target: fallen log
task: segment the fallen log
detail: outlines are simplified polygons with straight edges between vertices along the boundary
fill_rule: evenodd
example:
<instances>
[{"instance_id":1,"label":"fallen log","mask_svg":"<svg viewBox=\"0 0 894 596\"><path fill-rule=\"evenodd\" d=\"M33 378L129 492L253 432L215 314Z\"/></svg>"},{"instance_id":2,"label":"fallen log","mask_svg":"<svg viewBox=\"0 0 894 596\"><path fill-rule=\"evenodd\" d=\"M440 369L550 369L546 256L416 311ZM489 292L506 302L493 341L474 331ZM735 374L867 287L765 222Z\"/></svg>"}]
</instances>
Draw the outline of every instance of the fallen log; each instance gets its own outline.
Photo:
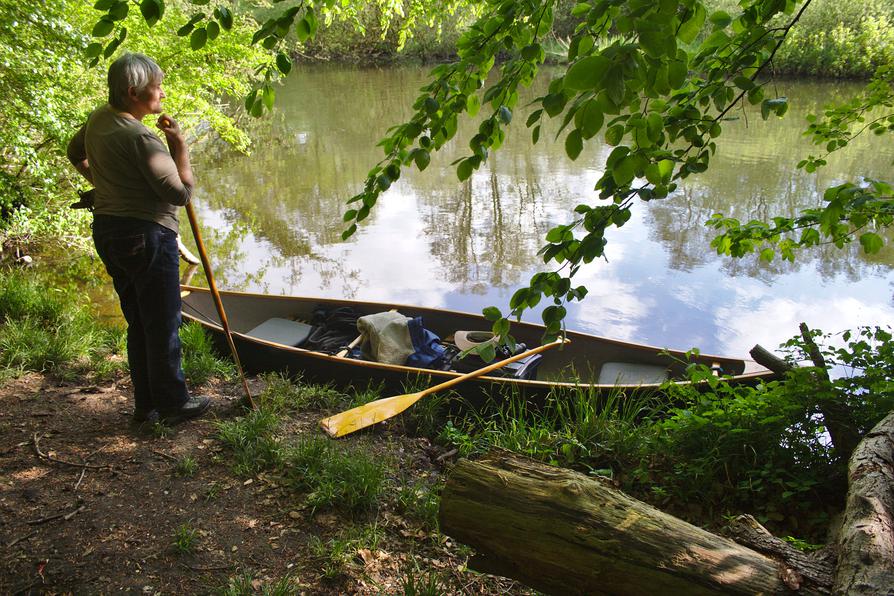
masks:
<instances>
[{"instance_id":1,"label":"fallen log","mask_svg":"<svg viewBox=\"0 0 894 596\"><path fill-rule=\"evenodd\" d=\"M819 585L790 566L662 512L598 480L570 470L553 467L504 451L494 451L478 461L460 460L449 477L442 495L439 516L442 531L478 551L469 564L475 570L513 578L548 594L829 594L830 585Z\"/></svg>"},{"instance_id":2,"label":"fallen log","mask_svg":"<svg viewBox=\"0 0 894 596\"><path fill-rule=\"evenodd\" d=\"M862 595L894 594L894 412L892 412L867 434L854 451L849 462L848 474L849 486L847 502L838 541L839 554L833 593L841 595L849 594Z\"/></svg>"}]
</instances>

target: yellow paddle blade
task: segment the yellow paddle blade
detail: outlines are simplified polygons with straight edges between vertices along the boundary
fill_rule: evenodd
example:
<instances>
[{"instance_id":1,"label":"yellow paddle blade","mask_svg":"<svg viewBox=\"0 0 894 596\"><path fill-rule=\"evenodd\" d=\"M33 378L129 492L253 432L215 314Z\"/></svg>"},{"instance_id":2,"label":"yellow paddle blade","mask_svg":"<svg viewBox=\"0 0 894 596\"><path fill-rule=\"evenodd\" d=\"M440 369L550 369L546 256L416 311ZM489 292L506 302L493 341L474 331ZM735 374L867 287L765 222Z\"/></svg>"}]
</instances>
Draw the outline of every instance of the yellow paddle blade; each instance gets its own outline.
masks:
<instances>
[{"instance_id":1,"label":"yellow paddle blade","mask_svg":"<svg viewBox=\"0 0 894 596\"><path fill-rule=\"evenodd\" d=\"M337 438L378 423L402 412L424 396L425 392L400 395L374 401L354 408L322 420L320 423L325 432L332 438Z\"/></svg>"}]
</instances>

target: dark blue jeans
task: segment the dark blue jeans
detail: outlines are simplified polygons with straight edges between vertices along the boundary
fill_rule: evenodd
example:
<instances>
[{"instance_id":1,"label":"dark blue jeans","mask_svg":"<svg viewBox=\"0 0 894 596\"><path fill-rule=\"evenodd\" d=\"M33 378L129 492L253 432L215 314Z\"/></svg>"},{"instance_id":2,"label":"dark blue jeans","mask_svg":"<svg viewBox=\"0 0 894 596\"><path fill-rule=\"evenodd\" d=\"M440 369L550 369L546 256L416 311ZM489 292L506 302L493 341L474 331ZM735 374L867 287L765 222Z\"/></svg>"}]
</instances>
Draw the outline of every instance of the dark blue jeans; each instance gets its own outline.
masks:
<instances>
[{"instance_id":1,"label":"dark blue jeans","mask_svg":"<svg viewBox=\"0 0 894 596\"><path fill-rule=\"evenodd\" d=\"M179 257L176 232L156 223L139 219L104 215L94 215L93 238L97 251L113 281L127 325L127 349L136 410L146 412L156 409L162 412L177 410L189 397L181 365L181 345L178 332L181 322L181 305L179 279Z\"/></svg>"}]
</instances>

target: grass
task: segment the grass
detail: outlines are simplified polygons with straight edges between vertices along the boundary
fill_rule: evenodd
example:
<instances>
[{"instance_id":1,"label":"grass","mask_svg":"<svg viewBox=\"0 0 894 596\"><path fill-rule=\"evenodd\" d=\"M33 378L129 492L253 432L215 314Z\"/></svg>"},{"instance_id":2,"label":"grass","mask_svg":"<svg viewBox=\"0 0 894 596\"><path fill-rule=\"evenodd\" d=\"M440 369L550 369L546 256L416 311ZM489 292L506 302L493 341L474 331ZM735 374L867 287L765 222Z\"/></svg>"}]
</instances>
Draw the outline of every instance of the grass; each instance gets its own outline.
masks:
<instances>
[{"instance_id":1,"label":"grass","mask_svg":"<svg viewBox=\"0 0 894 596\"><path fill-rule=\"evenodd\" d=\"M126 368L126 330L120 327L101 324L82 293L71 289L57 287L58 283L46 279L38 272L0 271L0 379L15 377L27 371L45 372L64 379L89 375L98 380L113 378ZM183 347L183 368L189 382L193 386L204 384L213 378L229 379L234 376L234 365L228 360L220 359L214 354L209 336L199 324L190 323L180 328Z\"/></svg>"},{"instance_id":2,"label":"grass","mask_svg":"<svg viewBox=\"0 0 894 596\"><path fill-rule=\"evenodd\" d=\"M194 553L198 542L199 534L198 530L192 527L191 522L185 522L176 529L174 535L172 545L175 552L180 555L186 555Z\"/></svg>"},{"instance_id":3,"label":"grass","mask_svg":"<svg viewBox=\"0 0 894 596\"><path fill-rule=\"evenodd\" d=\"M471 410L449 422L443 428L440 440L457 448L463 457L484 452L494 447L506 449L558 465L595 469L611 468L624 455L635 451L648 427L637 423L652 412L654 397L646 395L628 396L617 390L604 396L588 387L551 393L543 408L534 408L522 395L510 393L489 402L479 411Z\"/></svg>"},{"instance_id":4,"label":"grass","mask_svg":"<svg viewBox=\"0 0 894 596\"><path fill-rule=\"evenodd\" d=\"M193 477L196 473L198 469L198 464L195 458L187 455L178 460L174 468L174 475L181 477Z\"/></svg>"},{"instance_id":5,"label":"grass","mask_svg":"<svg viewBox=\"0 0 894 596\"><path fill-rule=\"evenodd\" d=\"M440 596L449 592L450 588L449 584L434 570L422 571L414 561L413 567L404 570L399 582L400 592L403 596Z\"/></svg>"},{"instance_id":6,"label":"grass","mask_svg":"<svg viewBox=\"0 0 894 596\"><path fill-rule=\"evenodd\" d=\"M257 398L258 408L239 418L217 423L217 437L232 453L232 471L239 476L251 476L266 469L281 472L290 488L305 494L305 502L312 510L335 508L357 513L374 509L384 489L387 465L363 447L345 447L319 435L303 436L290 440L281 437L280 428L284 416L290 412L323 406L332 403L344 403L345 396L329 387L297 384L280 375L265 376L266 388Z\"/></svg>"},{"instance_id":7,"label":"grass","mask_svg":"<svg viewBox=\"0 0 894 596\"><path fill-rule=\"evenodd\" d=\"M193 386L203 385L213 378L228 380L235 377L235 366L231 360L219 358L214 352L210 336L198 322L190 321L181 327L180 336L182 347L182 367L188 383Z\"/></svg>"},{"instance_id":8,"label":"grass","mask_svg":"<svg viewBox=\"0 0 894 596\"><path fill-rule=\"evenodd\" d=\"M232 469L237 476L250 476L264 469L275 467L282 463L282 452L279 439L276 434L280 421L280 416L273 409L260 407L242 417L217 423L218 439L233 452Z\"/></svg>"},{"instance_id":9,"label":"grass","mask_svg":"<svg viewBox=\"0 0 894 596\"><path fill-rule=\"evenodd\" d=\"M439 528L438 519L438 514L440 503L440 493L443 488L443 483L433 483L422 480L414 480L405 479L397 488L397 508L403 515L420 521L425 529L436 532Z\"/></svg>"},{"instance_id":10,"label":"grass","mask_svg":"<svg viewBox=\"0 0 894 596\"><path fill-rule=\"evenodd\" d=\"M309 544L312 555L318 560L320 570L323 577L330 580L346 573L361 549L377 550L381 536L377 525L372 525L350 528L340 533L335 537L325 541L315 536L310 539Z\"/></svg>"},{"instance_id":11,"label":"grass","mask_svg":"<svg viewBox=\"0 0 894 596\"><path fill-rule=\"evenodd\" d=\"M334 508L356 513L373 509L385 487L386 465L377 457L362 447L345 448L322 436L300 437L298 442L289 448L284 455L284 467L291 486L307 493L306 503L312 510Z\"/></svg>"},{"instance_id":12,"label":"grass","mask_svg":"<svg viewBox=\"0 0 894 596\"><path fill-rule=\"evenodd\" d=\"M228 578L227 583L211 593L221 596L297 596L305 592L297 584L298 577L288 574L273 582L263 583L263 580L257 578L249 571L242 571L238 576Z\"/></svg>"},{"instance_id":13,"label":"grass","mask_svg":"<svg viewBox=\"0 0 894 596\"><path fill-rule=\"evenodd\" d=\"M73 291L52 286L40 276L31 272L27 274L14 270L0 272L0 368L4 369L4 377L9 378L27 371L46 372L61 378L90 373L99 378L109 378L125 367L123 359L124 330L99 324L80 294Z\"/></svg>"},{"instance_id":14,"label":"grass","mask_svg":"<svg viewBox=\"0 0 894 596\"><path fill-rule=\"evenodd\" d=\"M279 413L309 409L321 409L326 411L340 409L349 403L348 396L329 385L317 385L301 383L297 380L293 381L284 375L277 373L269 373L262 376L265 383L265 390L257 397L258 407Z\"/></svg>"}]
</instances>

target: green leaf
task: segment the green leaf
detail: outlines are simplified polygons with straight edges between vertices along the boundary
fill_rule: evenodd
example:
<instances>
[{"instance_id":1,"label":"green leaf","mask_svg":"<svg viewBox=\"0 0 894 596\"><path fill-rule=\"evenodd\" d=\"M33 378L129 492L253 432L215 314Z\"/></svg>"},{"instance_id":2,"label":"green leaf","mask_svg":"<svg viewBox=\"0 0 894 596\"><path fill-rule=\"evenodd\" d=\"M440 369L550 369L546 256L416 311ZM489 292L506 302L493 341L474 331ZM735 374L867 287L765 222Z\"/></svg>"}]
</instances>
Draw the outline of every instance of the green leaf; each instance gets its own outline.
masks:
<instances>
[{"instance_id":1,"label":"green leaf","mask_svg":"<svg viewBox=\"0 0 894 596\"><path fill-rule=\"evenodd\" d=\"M615 211L612 215L612 223L617 227L622 227L631 217L631 212L629 208L623 208Z\"/></svg>"},{"instance_id":2,"label":"green leaf","mask_svg":"<svg viewBox=\"0 0 894 596\"><path fill-rule=\"evenodd\" d=\"M258 94L258 89L254 89L248 93L246 97L244 102L245 110L250 113L255 102Z\"/></svg>"},{"instance_id":3,"label":"green leaf","mask_svg":"<svg viewBox=\"0 0 894 596\"><path fill-rule=\"evenodd\" d=\"M581 132L579 129L575 129L566 137L565 144L565 149L566 153L571 160L576 160L582 151L583 145Z\"/></svg>"},{"instance_id":4,"label":"green leaf","mask_svg":"<svg viewBox=\"0 0 894 596\"><path fill-rule=\"evenodd\" d=\"M711 23L716 27L714 28L722 29L728 26L732 22L732 18L727 12L722 10L718 10L710 15L710 19Z\"/></svg>"},{"instance_id":5,"label":"green leaf","mask_svg":"<svg viewBox=\"0 0 894 596\"><path fill-rule=\"evenodd\" d=\"M310 22L306 16L297 23L296 28L296 33L298 40L302 43L306 42L312 35Z\"/></svg>"},{"instance_id":6,"label":"green leaf","mask_svg":"<svg viewBox=\"0 0 894 596\"><path fill-rule=\"evenodd\" d=\"M349 209L351 210L346 211L343 216L343 221L346 222L352 221L356 217L357 213L357 210L353 209Z\"/></svg>"},{"instance_id":7,"label":"green leaf","mask_svg":"<svg viewBox=\"0 0 894 596\"><path fill-rule=\"evenodd\" d=\"M114 24L113 21L109 20L105 17L102 17L93 27L91 35L94 37L104 37L111 33L114 28Z\"/></svg>"},{"instance_id":8,"label":"green leaf","mask_svg":"<svg viewBox=\"0 0 894 596\"><path fill-rule=\"evenodd\" d=\"M479 111L481 103L479 97L477 93L472 93L467 97L466 104L466 109L469 115L473 117L477 115Z\"/></svg>"},{"instance_id":9,"label":"green leaf","mask_svg":"<svg viewBox=\"0 0 894 596\"><path fill-rule=\"evenodd\" d=\"M659 172L662 178L666 180L670 178L674 168L674 161L665 159L658 162Z\"/></svg>"},{"instance_id":10,"label":"green leaf","mask_svg":"<svg viewBox=\"0 0 894 596\"><path fill-rule=\"evenodd\" d=\"M259 99L255 99L251 107L249 112L253 117L258 118L263 115L263 102Z\"/></svg>"},{"instance_id":11,"label":"green leaf","mask_svg":"<svg viewBox=\"0 0 894 596\"><path fill-rule=\"evenodd\" d=\"M686 44L692 43L696 38L700 32L704 24L707 14L701 3L697 3L694 11L686 21L682 23L678 30L677 37Z\"/></svg>"},{"instance_id":12,"label":"green leaf","mask_svg":"<svg viewBox=\"0 0 894 596\"><path fill-rule=\"evenodd\" d=\"M668 63L668 83L672 89L677 89L683 86L688 75L688 65L684 62L679 60L675 60Z\"/></svg>"},{"instance_id":13,"label":"green leaf","mask_svg":"<svg viewBox=\"0 0 894 596\"><path fill-rule=\"evenodd\" d=\"M211 21L207 24L206 28L208 39L212 41L217 38L220 33L220 27L217 22Z\"/></svg>"},{"instance_id":14,"label":"green leaf","mask_svg":"<svg viewBox=\"0 0 894 596\"><path fill-rule=\"evenodd\" d=\"M264 104L268 110L272 110L275 103L275 92L274 88L270 85L265 85L263 89L262 95L262 99Z\"/></svg>"},{"instance_id":15,"label":"green leaf","mask_svg":"<svg viewBox=\"0 0 894 596\"><path fill-rule=\"evenodd\" d=\"M502 318L501 312L497 307L490 306L483 309L482 313L485 318L489 321L494 322Z\"/></svg>"},{"instance_id":16,"label":"green leaf","mask_svg":"<svg viewBox=\"0 0 894 596\"><path fill-rule=\"evenodd\" d=\"M191 23L186 23L181 27L177 30L177 34L180 38L190 34L193 30L195 26Z\"/></svg>"},{"instance_id":17,"label":"green leaf","mask_svg":"<svg viewBox=\"0 0 894 596\"><path fill-rule=\"evenodd\" d=\"M108 17L115 21L121 20L125 19L129 11L129 4L124 1L118 1L111 7L108 13Z\"/></svg>"},{"instance_id":18,"label":"green leaf","mask_svg":"<svg viewBox=\"0 0 894 596\"><path fill-rule=\"evenodd\" d=\"M598 103L595 99L590 99L581 106L576 113L574 118L576 127L581 130L581 134L584 139L590 139L598 133L602 126L604 121L604 117L601 109Z\"/></svg>"},{"instance_id":19,"label":"green leaf","mask_svg":"<svg viewBox=\"0 0 894 596\"><path fill-rule=\"evenodd\" d=\"M105 11L112 7L118 0L98 0L94 5L94 9L102 11Z\"/></svg>"},{"instance_id":20,"label":"green leaf","mask_svg":"<svg viewBox=\"0 0 894 596\"><path fill-rule=\"evenodd\" d=\"M99 56L102 51L103 45L97 42L92 42L94 43L89 44L85 50L85 56L89 58L93 58Z\"/></svg>"},{"instance_id":21,"label":"green leaf","mask_svg":"<svg viewBox=\"0 0 894 596\"><path fill-rule=\"evenodd\" d=\"M342 233L342 240L346 240L352 236L356 231L357 230L357 226L356 224L352 224L349 228Z\"/></svg>"},{"instance_id":22,"label":"green leaf","mask_svg":"<svg viewBox=\"0 0 894 596\"><path fill-rule=\"evenodd\" d=\"M419 148L415 150L414 157L414 161L418 169L421 171L425 170L429 164L431 159L430 154L427 150Z\"/></svg>"},{"instance_id":23,"label":"green leaf","mask_svg":"<svg viewBox=\"0 0 894 596\"><path fill-rule=\"evenodd\" d=\"M746 77L742 76L738 76L733 79L734 84L740 89L748 91L755 87L755 83L750 79Z\"/></svg>"},{"instance_id":24,"label":"green leaf","mask_svg":"<svg viewBox=\"0 0 894 596\"><path fill-rule=\"evenodd\" d=\"M859 241L866 254L874 254L880 251L884 244L882 238L878 235L872 232L868 232L863 234L859 237Z\"/></svg>"},{"instance_id":25,"label":"green leaf","mask_svg":"<svg viewBox=\"0 0 894 596\"><path fill-rule=\"evenodd\" d=\"M617 185L624 186L632 182L635 176L635 161L632 156L627 156L612 168L612 177Z\"/></svg>"},{"instance_id":26,"label":"green leaf","mask_svg":"<svg viewBox=\"0 0 894 596\"><path fill-rule=\"evenodd\" d=\"M228 8L224 7L219 7L215 9L215 15L222 28L229 31L233 25L233 17L231 12Z\"/></svg>"},{"instance_id":27,"label":"green leaf","mask_svg":"<svg viewBox=\"0 0 894 596\"><path fill-rule=\"evenodd\" d=\"M278 70L284 75L288 75L291 70L292 66L292 62L288 55L282 52L279 52L276 57L276 62Z\"/></svg>"},{"instance_id":28,"label":"green leaf","mask_svg":"<svg viewBox=\"0 0 894 596\"><path fill-rule=\"evenodd\" d=\"M473 165L469 159L463 159L459 164L457 168L457 176L460 181L464 181L468 179L471 175L473 170Z\"/></svg>"},{"instance_id":29,"label":"green leaf","mask_svg":"<svg viewBox=\"0 0 894 596\"><path fill-rule=\"evenodd\" d=\"M190 37L190 46L194 51L200 49L206 45L208 37L206 29L203 27L194 30Z\"/></svg>"},{"instance_id":30,"label":"green leaf","mask_svg":"<svg viewBox=\"0 0 894 596\"><path fill-rule=\"evenodd\" d=\"M611 65L611 61L607 58L601 55L588 56L576 62L569 67L564 79L564 85L566 89L581 91L593 89L599 87L608 69Z\"/></svg>"},{"instance_id":31,"label":"green leaf","mask_svg":"<svg viewBox=\"0 0 894 596\"><path fill-rule=\"evenodd\" d=\"M195 5L205 5L209 4L210 0L190 0L191 3Z\"/></svg>"},{"instance_id":32,"label":"green leaf","mask_svg":"<svg viewBox=\"0 0 894 596\"><path fill-rule=\"evenodd\" d=\"M115 38L108 43L106 47L103 51L103 57L108 58L113 55L121 43L121 38Z\"/></svg>"},{"instance_id":33,"label":"green leaf","mask_svg":"<svg viewBox=\"0 0 894 596\"><path fill-rule=\"evenodd\" d=\"M140 4L140 10L144 20L150 28L157 23L161 16L161 8L159 4L159 0L143 0Z\"/></svg>"},{"instance_id":34,"label":"green leaf","mask_svg":"<svg viewBox=\"0 0 894 596\"><path fill-rule=\"evenodd\" d=\"M624 131L624 127L621 125L615 125L608 128L605 135L606 142L610 145L614 146L618 145L621 141L623 137Z\"/></svg>"},{"instance_id":35,"label":"green leaf","mask_svg":"<svg viewBox=\"0 0 894 596\"><path fill-rule=\"evenodd\" d=\"M575 17L579 17L585 14L591 10L591 5L587 3L579 3L572 8L571 14Z\"/></svg>"}]
</instances>

